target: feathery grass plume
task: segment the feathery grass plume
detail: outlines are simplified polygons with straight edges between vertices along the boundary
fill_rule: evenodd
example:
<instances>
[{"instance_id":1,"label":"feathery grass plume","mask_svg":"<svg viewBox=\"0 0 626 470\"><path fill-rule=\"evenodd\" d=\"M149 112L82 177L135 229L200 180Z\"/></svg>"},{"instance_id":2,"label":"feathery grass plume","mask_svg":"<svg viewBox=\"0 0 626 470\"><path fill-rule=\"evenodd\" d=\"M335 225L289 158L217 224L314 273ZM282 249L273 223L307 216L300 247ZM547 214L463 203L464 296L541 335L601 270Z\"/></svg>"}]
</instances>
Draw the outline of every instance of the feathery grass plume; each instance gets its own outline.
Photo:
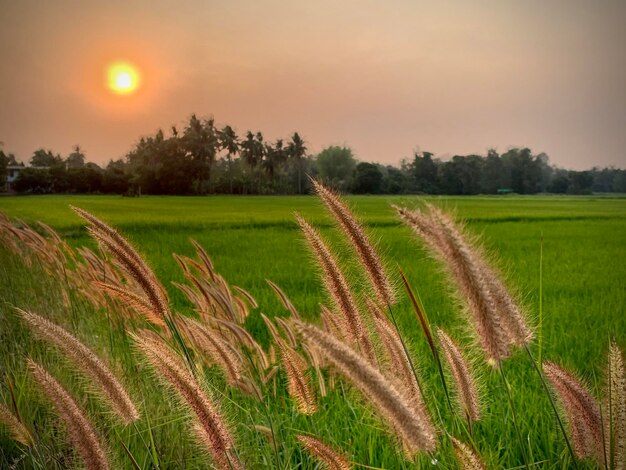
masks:
<instances>
[{"instance_id":1,"label":"feathery grass plume","mask_svg":"<svg viewBox=\"0 0 626 470\"><path fill-rule=\"evenodd\" d=\"M606 383L604 393L604 434L606 454L610 469L626 470L626 368L622 352L615 342L611 342L605 378Z\"/></svg>"},{"instance_id":2,"label":"feathery grass plume","mask_svg":"<svg viewBox=\"0 0 626 470\"><path fill-rule=\"evenodd\" d=\"M68 431L71 442L83 460L88 470L106 470L110 468L109 459L102 443L94 427L84 412L76 403L70 395L42 366L27 358L27 365L32 375L56 410L59 416L65 424Z\"/></svg>"},{"instance_id":3,"label":"feathery grass plume","mask_svg":"<svg viewBox=\"0 0 626 470\"><path fill-rule=\"evenodd\" d=\"M578 378L553 362L544 362L543 367L544 374L552 386L561 403L572 433L572 440L575 454L578 458L583 459L591 457L596 458L600 463L604 462L604 450L602 432L602 424L599 407L596 401Z\"/></svg>"},{"instance_id":4,"label":"feathery grass plume","mask_svg":"<svg viewBox=\"0 0 626 470\"><path fill-rule=\"evenodd\" d=\"M250 348L254 353L255 360L258 360L260 367L264 370L271 366L268 358L260 344L251 336L249 332L242 327L230 321L216 319L216 324L223 326L234 336L241 346Z\"/></svg>"},{"instance_id":5,"label":"feathery grass plume","mask_svg":"<svg viewBox=\"0 0 626 470\"><path fill-rule=\"evenodd\" d=\"M21 309L16 309L21 318L27 323L36 336L59 349L67 359L75 365L83 375L90 379L97 387L104 400L120 419L123 423L127 424L139 419L139 414L128 393L109 368L97 355L75 337L61 327L38 315Z\"/></svg>"},{"instance_id":6,"label":"feathery grass plume","mask_svg":"<svg viewBox=\"0 0 626 470\"><path fill-rule=\"evenodd\" d=\"M242 370L242 359L238 352L223 338L215 331L193 319L186 317L180 317L179 325L190 341L207 361L210 364L216 364L221 369L230 385L238 386L241 378Z\"/></svg>"},{"instance_id":7,"label":"feathery grass plume","mask_svg":"<svg viewBox=\"0 0 626 470\"><path fill-rule=\"evenodd\" d=\"M196 251L204 266L204 272L214 281L216 280L215 277L216 272L213 263L205 249L195 240L191 239L190 241L196 249Z\"/></svg>"},{"instance_id":8,"label":"feathery grass plume","mask_svg":"<svg viewBox=\"0 0 626 470\"><path fill-rule=\"evenodd\" d=\"M108 249L122 267L138 284L144 292L150 305L164 321L171 316L166 292L152 271L130 243L114 229L88 212L77 207L70 206L77 214L91 224L88 230L93 237Z\"/></svg>"},{"instance_id":9,"label":"feathery grass plume","mask_svg":"<svg viewBox=\"0 0 626 470\"><path fill-rule=\"evenodd\" d=\"M329 334L312 325L308 325L301 322L295 322L297 327L306 340L314 346L347 378L360 390L367 401L371 402L375 410L391 425L391 429L396 433L401 440L407 452L412 455L422 451L433 451L437 443L436 434L428 416L420 414L398 391L392 383L388 380L364 358L352 349Z\"/></svg>"},{"instance_id":10,"label":"feathery grass plume","mask_svg":"<svg viewBox=\"0 0 626 470\"><path fill-rule=\"evenodd\" d=\"M142 297L127 289L122 287L107 283L96 281L92 283L103 291L108 293L124 302L141 314L150 322L158 326L167 326L160 315L160 313L155 311L152 306Z\"/></svg>"},{"instance_id":11,"label":"feathery grass plume","mask_svg":"<svg viewBox=\"0 0 626 470\"><path fill-rule=\"evenodd\" d=\"M280 287L270 280L266 279L266 281L268 284L275 292L281 301L283 305L292 315L295 319L300 319L300 315L299 313L288 297Z\"/></svg>"},{"instance_id":12,"label":"feathery grass plume","mask_svg":"<svg viewBox=\"0 0 626 470\"><path fill-rule=\"evenodd\" d=\"M456 439L454 437L450 437L454 450L456 458L460 465L462 470L486 470L486 466L477 454L472 448Z\"/></svg>"},{"instance_id":13,"label":"feathery grass plume","mask_svg":"<svg viewBox=\"0 0 626 470\"><path fill-rule=\"evenodd\" d=\"M412 212L404 208L396 207L397 212L403 221L408 225L425 241L433 256L440 260L456 282L459 291L458 296L466 305L476 329L478 339L490 362L495 365L510 355L510 350L506 331L502 326L500 316L495 309L493 299L486 288L486 284L474 252L470 250L462 238L458 237L451 239L445 229L432 215L417 211Z\"/></svg>"},{"instance_id":14,"label":"feathery grass plume","mask_svg":"<svg viewBox=\"0 0 626 470\"><path fill-rule=\"evenodd\" d=\"M526 323L522 310L503 283L500 276L488 262L486 257L476 241L464 234L461 228L450 216L435 206L430 206L431 214L444 228L450 240L455 241L459 246L466 245L467 251L472 253L478 269L482 276L500 319L501 325L506 331L509 343L516 346L521 346L529 343L533 336L533 332Z\"/></svg>"},{"instance_id":15,"label":"feathery grass plume","mask_svg":"<svg viewBox=\"0 0 626 470\"><path fill-rule=\"evenodd\" d=\"M34 442L33 436L20 420L7 407L0 403L0 423L3 423L8 429L12 438L16 441L28 447L32 446Z\"/></svg>"},{"instance_id":16,"label":"feathery grass plume","mask_svg":"<svg viewBox=\"0 0 626 470\"><path fill-rule=\"evenodd\" d=\"M217 467L221 469L241 469L242 467L234 452L234 443L225 421L216 407L208 397L198 382L189 371L182 359L162 340L152 333L144 330L140 336L131 334L138 348L147 359L155 371L158 378L171 388L194 415L194 430L200 441L208 451Z\"/></svg>"},{"instance_id":17,"label":"feathery grass plume","mask_svg":"<svg viewBox=\"0 0 626 470\"><path fill-rule=\"evenodd\" d=\"M396 302L396 295L382 262L372 243L361 225L352 212L340 197L315 179L310 178L315 190L340 226L343 232L347 236L358 255L361 264L365 271L378 300L383 305L390 306Z\"/></svg>"},{"instance_id":18,"label":"feathery grass plume","mask_svg":"<svg viewBox=\"0 0 626 470\"><path fill-rule=\"evenodd\" d=\"M353 467L345 457L320 440L312 436L301 434L295 436L302 446L317 460L321 463L329 470L349 470Z\"/></svg>"},{"instance_id":19,"label":"feathery grass plume","mask_svg":"<svg viewBox=\"0 0 626 470\"><path fill-rule=\"evenodd\" d=\"M372 299L367 298L366 303L371 316L380 341L381 347L387 363L386 367L382 367L384 375L390 380L395 383L407 400L417 406L420 412L424 414L426 413L422 395L413 370L404 349L398 332L377 304Z\"/></svg>"},{"instance_id":20,"label":"feathery grass plume","mask_svg":"<svg viewBox=\"0 0 626 470\"><path fill-rule=\"evenodd\" d=\"M346 323L350 341L357 346L371 363L375 362L373 349L353 295L335 257L317 231L300 216L296 214L296 218L310 248L323 272L323 283L330 296Z\"/></svg>"},{"instance_id":21,"label":"feathery grass plume","mask_svg":"<svg viewBox=\"0 0 626 470\"><path fill-rule=\"evenodd\" d=\"M445 357L454 378L457 389L457 396L461 410L466 418L470 421L477 421L481 418L480 411L480 403L478 390L468 362L461 352L459 347L442 329L437 329L437 335Z\"/></svg>"},{"instance_id":22,"label":"feathery grass plume","mask_svg":"<svg viewBox=\"0 0 626 470\"><path fill-rule=\"evenodd\" d=\"M317 411L317 406L315 394L311 385L308 370L308 364L304 358L294 349L281 340L278 340L277 343L285 370L287 378L287 387L289 395L295 402L299 412L306 415L311 415Z\"/></svg>"}]
</instances>

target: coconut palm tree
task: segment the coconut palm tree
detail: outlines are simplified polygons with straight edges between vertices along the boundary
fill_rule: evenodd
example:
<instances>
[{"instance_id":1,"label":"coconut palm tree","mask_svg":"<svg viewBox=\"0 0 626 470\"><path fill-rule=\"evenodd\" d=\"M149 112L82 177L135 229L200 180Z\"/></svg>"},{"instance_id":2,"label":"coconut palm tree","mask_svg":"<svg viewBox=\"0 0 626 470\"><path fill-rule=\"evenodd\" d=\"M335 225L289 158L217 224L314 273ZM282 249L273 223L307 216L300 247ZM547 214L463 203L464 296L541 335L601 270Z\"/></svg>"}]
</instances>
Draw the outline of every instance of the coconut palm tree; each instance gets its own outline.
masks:
<instances>
[{"instance_id":1,"label":"coconut palm tree","mask_svg":"<svg viewBox=\"0 0 626 470\"><path fill-rule=\"evenodd\" d=\"M233 193L232 180L232 160L233 156L239 153L239 144L237 135L230 125L226 125L218 134L219 144L220 148L226 151L226 157L228 164L229 190L231 194Z\"/></svg>"},{"instance_id":2,"label":"coconut palm tree","mask_svg":"<svg viewBox=\"0 0 626 470\"><path fill-rule=\"evenodd\" d=\"M302 195L302 163L307 150L304 140L300 136L296 131L292 136L290 141L287 147L287 153L290 159L295 160L298 169L298 193Z\"/></svg>"}]
</instances>

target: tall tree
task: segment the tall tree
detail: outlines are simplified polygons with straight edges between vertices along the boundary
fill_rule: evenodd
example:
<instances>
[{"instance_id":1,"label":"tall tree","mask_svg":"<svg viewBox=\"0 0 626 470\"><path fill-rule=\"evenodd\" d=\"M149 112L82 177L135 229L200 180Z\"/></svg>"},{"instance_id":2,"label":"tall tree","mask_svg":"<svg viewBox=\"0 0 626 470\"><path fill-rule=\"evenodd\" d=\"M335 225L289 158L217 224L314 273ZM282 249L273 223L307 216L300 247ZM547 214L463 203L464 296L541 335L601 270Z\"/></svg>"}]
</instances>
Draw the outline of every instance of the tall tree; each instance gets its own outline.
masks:
<instances>
[{"instance_id":1,"label":"tall tree","mask_svg":"<svg viewBox=\"0 0 626 470\"><path fill-rule=\"evenodd\" d=\"M316 160L319 178L327 185L340 190L345 190L349 188L351 184L353 175L357 162L351 149L347 147L330 146L319 153Z\"/></svg>"},{"instance_id":2,"label":"tall tree","mask_svg":"<svg viewBox=\"0 0 626 470\"><path fill-rule=\"evenodd\" d=\"M302 170L303 160L306 154L307 149L305 145L305 142L296 131L292 136L290 141L287 147L287 153L292 160L295 161L298 169L298 193L302 195Z\"/></svg>"},{"instance_id":3,"label":"tall tree","mask_svg":"<svg viewBox=\"0 0 626 470\"><path fill-rule=\"evenodd\" d=\"M232 159L239 151L238 137L233 129L230 125L225 125L218 133L219 148L226 151L226 157L228 164L229 192L233 194L232 175Z\"/></svg>"},{"instance_id":4,"label":"tall tree","mask_svg":"<svg viewBox=\"0 0 626 470\"><path fill-rule=\"evenodd\" d=\"M50 167L62 164L63 160L59 154L55 155L49 150L45 150L42 148L35 151L32 156L30 161L30 165L34 167Z\"/></svg>"},{"instance_id":5,"label":"tall tree","mask_svg":"<svg viewBox=\"0 0 626 470\"><path fill-rule=\"evenodd\" d=\"M68 156L66 160L66 164L68 169L77 169L82 168L85 164L86 159L82 149L78 144L77 144L72 147L72 152Z\"/></svg>"},{"instance_id":6,"label":"tall tree","mask_svg":"<svg viewBox=\"0 0 626 470\"><path fill-rule=\"evenodd\" d=\"M376 164L361 162L356 166L353 183L353 192L359 194L379 194L382 187L383 177L382 172Z\"/></svg>"},{"instance_id":7,"label":"tall tree","mask_svg":"<svg viewBox=\"0 0 626 470\"><path fill-rule=\"evenodd\" d=\"M203 194L206 190L205 185L210 183L211 169L216 157L218 145L218 137L213 118L202 120L198 118L193 113L185 129L182 138L183 144L187 152L192 156L193 166L193 172L198 180L198 192Z\"/></svg>"}]
</instances>

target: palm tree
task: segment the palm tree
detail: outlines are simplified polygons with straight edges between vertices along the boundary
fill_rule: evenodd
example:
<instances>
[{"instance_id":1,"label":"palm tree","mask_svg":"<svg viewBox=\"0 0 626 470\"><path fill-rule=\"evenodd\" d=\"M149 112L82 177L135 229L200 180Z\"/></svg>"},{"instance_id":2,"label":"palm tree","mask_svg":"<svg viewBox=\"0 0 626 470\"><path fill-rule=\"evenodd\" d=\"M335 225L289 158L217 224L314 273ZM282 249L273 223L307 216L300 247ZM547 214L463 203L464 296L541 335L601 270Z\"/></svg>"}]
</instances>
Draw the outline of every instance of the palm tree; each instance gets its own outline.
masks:
<instances>
[{"instance_id":1,"label":"palm tree","mask_svg":"<svg viewBox=\"0 0 626 470\"><path fill-rule=\"evenodd\" d=\"M258 162L258 143L256 139L254 134L249 130L246 134L246 138L241 142L240 147L240 156L250 168L250 174L252 179L254 172L254 170Z\"/></svg>"},{"instance_id":2,"label":"palm tree","mask_svg":"<svg viewBox=\"0 0 626 470\"><path fill-rule=\"evenodd\" d=\"M265 158L263 162L263 168L268 173L271 183L273 183L275 178L275 174L278 167L283 164L286 158L286 149L284 148L283 139L277 139L274 145L270 143L265 143Z\"/></svg>"},{"instance_id":3,"label":"palm tree","mask_svg":"<svg viewBox=\"0 0 626 470\"><path fill-rule=\"evenodd\" d=\"M287 147L287 153L291 159L295 160L298 168L298 193L302 195L302 163L303 159L306 154L307 149L305 145L305 141L301 138L297 132L295 132L292 137Z\"/></svg>"},{"instance_id":4,"label":"palm tree","mask_svg":"<svg viewBox=\"0 0 626 470\"><path fill-rule=\"evenodd\" d=\"M231 194L233 193L232 180L232 157L239 152L239 144L237 135L230 125L226 125L218 134L220 148L227 151L226 157L228 162L229 190Z\"/></svg>"}]
</instances>

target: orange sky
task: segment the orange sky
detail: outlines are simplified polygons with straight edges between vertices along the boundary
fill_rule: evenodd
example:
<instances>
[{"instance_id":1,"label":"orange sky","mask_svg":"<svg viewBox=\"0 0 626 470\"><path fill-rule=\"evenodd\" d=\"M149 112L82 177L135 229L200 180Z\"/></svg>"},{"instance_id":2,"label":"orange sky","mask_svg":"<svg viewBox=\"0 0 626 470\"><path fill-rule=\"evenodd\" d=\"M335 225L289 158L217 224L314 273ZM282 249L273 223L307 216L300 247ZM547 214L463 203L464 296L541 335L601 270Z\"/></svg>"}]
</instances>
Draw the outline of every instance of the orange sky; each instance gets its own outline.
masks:
<instances>
[{"instance_id":1,"label":"orange sky","mask_svg":"<svg viewBox=\"0 0 626 470\"><path fill-rule=\"evenodd\" d=\"M611 165L626 167L626 1L527 0L425 1L225 1L66 1L44 2L27 0L2 3L0 37L0 138L6 150L27 161L35 148L44 147L67 156L76 142L85 148L88 159L100 163L123 156L140 136L181 123L192 113L215 117L218 124L231 124L240 132L261 130L268 140L300 131L313 153L331 144L349 144L361 160L395 163L420 148L445 158L455 154L483 153L490 147L530 146L536 153L546 152L556 165L577 169ZM105 63L120 59L132 61L142 70L143 84L139 92L131 96L112 95L102 84Z\"/></svg>"}]
</instances>

